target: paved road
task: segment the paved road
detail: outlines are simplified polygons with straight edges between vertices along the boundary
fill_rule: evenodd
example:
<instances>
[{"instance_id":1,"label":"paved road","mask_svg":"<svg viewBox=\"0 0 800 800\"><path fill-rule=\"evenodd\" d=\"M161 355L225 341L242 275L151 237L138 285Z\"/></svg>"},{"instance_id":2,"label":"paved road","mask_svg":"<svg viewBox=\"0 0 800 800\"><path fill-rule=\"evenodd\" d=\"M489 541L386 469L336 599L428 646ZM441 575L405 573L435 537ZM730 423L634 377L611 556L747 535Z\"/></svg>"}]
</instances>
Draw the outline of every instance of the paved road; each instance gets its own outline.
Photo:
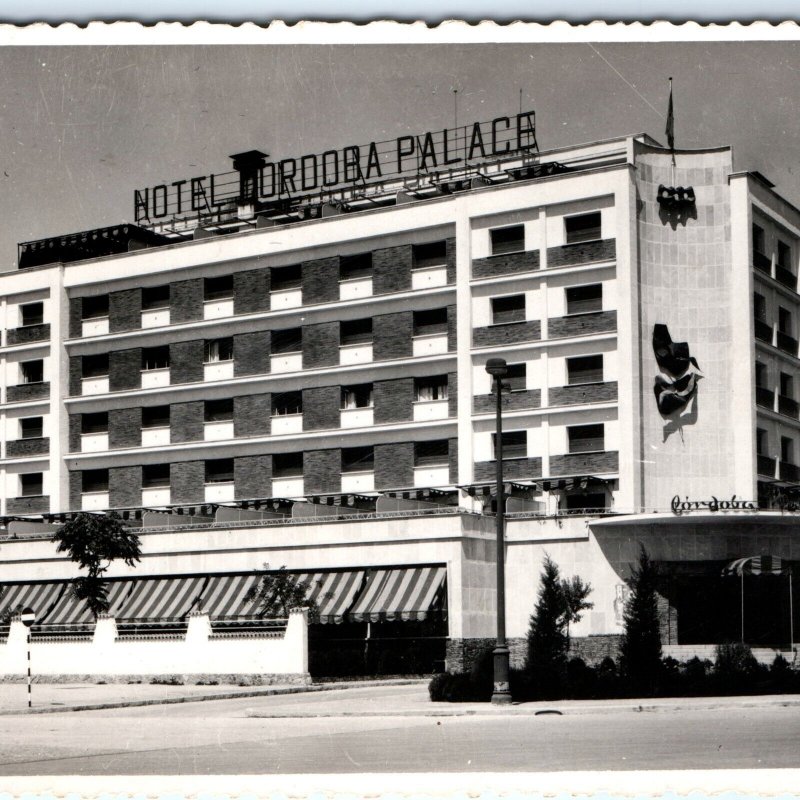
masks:
<instances>
[{"instance_id":1,"label":"paved road","mask_svg":"<svg viewBox=\"0 0 800 800\"><path fill-rule=\"evenodd\" d=\"M0 775L119 775L349 773L372 772L620 770L656 769L797 768L800 764L800 707L706 709L648 712L612 711L608 714L535 716L514 714L478 717L364 717L274 718L290 709L331 713L357 700L359 707L393 709L419 687L386 687L340 691L323 695L247 698L180 705L4 717L8 734L0 738Z\"/></svg>"}]
</instances>

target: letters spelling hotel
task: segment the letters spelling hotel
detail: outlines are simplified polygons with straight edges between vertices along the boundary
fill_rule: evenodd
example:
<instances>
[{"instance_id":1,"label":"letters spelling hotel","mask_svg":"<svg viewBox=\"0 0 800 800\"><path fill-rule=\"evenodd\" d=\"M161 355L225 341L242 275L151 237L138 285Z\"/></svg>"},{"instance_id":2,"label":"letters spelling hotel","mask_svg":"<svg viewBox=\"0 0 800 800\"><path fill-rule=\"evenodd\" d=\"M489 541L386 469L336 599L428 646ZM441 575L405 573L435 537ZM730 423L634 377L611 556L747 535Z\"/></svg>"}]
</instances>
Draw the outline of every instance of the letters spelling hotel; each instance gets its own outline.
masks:
<instances>
[{"instance_id":1,"label":"letters spelling hotel","mask_svg":"<svg viewBox=\"0 0 800 800\"><path fill-rule=\"evenodd\" d=\"M495 405L485 361L503 357L509 369L503 403L508 628L513 662L519 663L544 555L591 583L594 606L572 630L574 651L591 661L616 653L630 568L642 543L662 570L659 597L665 651L681 658L712 653L714 643L743 637L755 647L787 650L797 636L798 601L789 608L789 571L799 560L795 489L800 485L800 373L798 369L800 214L760 173L734 171L730 147L670 151L643 134L544 151L537 146L533 111L458 128L275 161L257 150L233 155L233 171L139 189L133 198L136 222L19 244L19 271L0 275L2 386L2 610L21 598L36 598L34 642L93 636L93 622L68 596L65 580L78 574L47 539L54 527L77 511L117 510L141 535L144 556L135 569L113 565L110 618L145 639L167 629L179 641L200 614L234 654L237 637L258 636L264 625L242 599L257 569L286 567L318 600L307 630L311 674L461 670L493 636L495 623L494 462ZM727 564L760 555L745 577L724 575ZM224 672L244 671L232 656Z\"/></svg>"}]
</instances>

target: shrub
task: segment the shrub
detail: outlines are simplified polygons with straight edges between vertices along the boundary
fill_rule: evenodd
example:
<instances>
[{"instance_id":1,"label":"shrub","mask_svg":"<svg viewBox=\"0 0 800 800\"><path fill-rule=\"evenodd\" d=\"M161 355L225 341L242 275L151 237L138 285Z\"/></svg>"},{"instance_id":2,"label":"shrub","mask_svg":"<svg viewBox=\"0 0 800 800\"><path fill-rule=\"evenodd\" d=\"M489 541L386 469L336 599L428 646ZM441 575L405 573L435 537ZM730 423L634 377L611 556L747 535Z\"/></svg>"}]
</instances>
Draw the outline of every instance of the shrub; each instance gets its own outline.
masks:
<instances>
[{"instance_id":1,"label":"shrub","mask_svg":"<svg viewBox=\"0 0 800 800\"><path fill-rule=\"evenodd\" d=\"M715 671L721 675L732 675L751 676L758 671L758 663L752 653L750 646L742 642L729 642L717 645L716 652Z\"/></svg>"},{"instance_id":2,"label":"shrub","mask_svg":"<svg viewBox=\"0 0 800 800\"><path fill-rule=\"evenodd\" d=\"M596 696L597 690L597 671L588 666L582 658L573 658L568 661L566 673L567 681L568 693L570 697L580 699L588 698Z\"/></svg>"}]
</instances>

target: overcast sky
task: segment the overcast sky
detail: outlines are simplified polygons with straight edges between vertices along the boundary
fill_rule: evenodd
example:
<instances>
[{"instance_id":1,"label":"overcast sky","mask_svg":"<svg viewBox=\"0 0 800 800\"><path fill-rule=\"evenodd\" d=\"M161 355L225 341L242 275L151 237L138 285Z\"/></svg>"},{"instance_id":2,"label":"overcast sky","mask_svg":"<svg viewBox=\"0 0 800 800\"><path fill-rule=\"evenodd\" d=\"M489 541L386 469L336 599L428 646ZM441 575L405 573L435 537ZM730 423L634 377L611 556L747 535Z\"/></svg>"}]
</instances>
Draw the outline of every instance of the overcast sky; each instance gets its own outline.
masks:
<instances>
[{"instance_id":1,"label":"overcast sky","mask_svg":"<svg viewBox=\"0 0 800 800\"><path fill-rule=\"evenodd\" d=\"M162 47L7 47L0 50L0 153L0 269L16 268L16 243L133 220L133 189L231 169L230 153L257 148L279 159L454 125L454 88L458 88L458 124L517 113L521 88L524 107L536 109L539 146L544 149L643 131L663 142L670 74L674 79L677 147L733 146L736 168L762 171L791 202L800 205L800 176L796 167L800 144L800 44L784 43L641 44Z\"/></svg>"}]
</instances>

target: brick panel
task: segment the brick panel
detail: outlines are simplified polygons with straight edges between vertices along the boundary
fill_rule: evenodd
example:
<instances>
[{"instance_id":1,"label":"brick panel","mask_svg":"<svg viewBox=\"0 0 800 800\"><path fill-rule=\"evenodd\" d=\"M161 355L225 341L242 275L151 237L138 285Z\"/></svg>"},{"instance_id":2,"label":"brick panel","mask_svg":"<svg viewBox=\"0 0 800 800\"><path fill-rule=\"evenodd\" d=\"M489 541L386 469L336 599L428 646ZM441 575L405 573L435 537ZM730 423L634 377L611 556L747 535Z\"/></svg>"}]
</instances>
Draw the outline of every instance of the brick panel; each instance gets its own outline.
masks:
<instances>
[{"instance_id":1,"label":"brick panel","mask_svg":"<svg viewBox=\"0 0 800 800\"><path fill-rule=\"evenodd\" d=\"M271 275L270 268L264 268L233 273L234 292L234 314L245 314L269 311L270 307L270 297Z\"/></svg>"},{"instance_id":2,"label":"brick panel","mask_svg":"<svg viewBox=\"0 0 800 800\"><path fill-rule=\"evenodd\" d=\"M172 443L195 441L201 441L204 437L204 401L193 401L189 402L170 404L170 434Z\"/></svg>"},{"instance_id":3,"label":"brick panel","mask_svg":"<svg viewBox=\"0 0 800 800\"><path fill-rule=\"evenodd\" d=\"M303 415L303 430L331 430L340 428L341 386L328 386L302 389Z\"/></svg>"},{"instance_id":4,"label":"brick panel","mask_svg":"<svg viewBox=\"0 0 800 800\"><path fill-rule=\"evenodd\" d=\"M82 471L70 471L68 476L69 488L69 504L70 510L80 510L81 507Z\"/></svg>"},{"instance_id":5,"label":"brick panel","mask_svg":"<svg viewBox=\"0 0 800 800\"><path fill-rule=\"evenodd\" d=\"M449 445L448 452L449 478L450 483L455 484L459 483L458 466L458 438L452 438L448 440Z\"/></svg>"},{"instance_id":6,"label":"brick panel","mask_svg":"<svg viewBox=\"0 0 800 800\"><path fill-rule=\"evenodd\" d=\"M69 317L68 322L69 338L79 338L82 334L82 298L78 297L71 297L69 300Z\"/></svg>"},{"instance_id":7,"label":"brick panel","mask_svg":"<svg viewBox=\"0 0 800 800\"><path fill-rule=\"evenodd\" d=\"M611 310L553 318L548 319L548 337L551 339L585 335L604 332L616 331L617 325L617 311Z\"/></svg>"},{"instance_id":8,"label":"brick panel","mask_svg":"<svg viewBox=\"0 0 800 800\"><path fill-rule=\"evenodd\" d=\"M264 394L238 396L234 398L234 436L237 438L269 435L270 431L271 403L271 393L262 393Z\"/></svg>"},{"instance_id":9,"label":"brick panel","mask_svg":"<svg viewBox=\"0 0 800 800\"><path fill-rule=\"evenodd\" d=\"M266 330L234 335L234 375L238 376L262 374L270 373L270 352L271 332Z\"/></svg>"},{"instance_id":10,"label":"brick panel","mask_svg":"<svg viewBox=\"0 0 800 800\"><path fill-rule=\"evenodd\" d=\"M313 368L337 365L339 361L339 322L329 322L303 326L302 339L303 368Z\"/></svg>"},{"instance_id":11,"label":"brick panel","mask_svg":"<svg viewBox=\"0 0 800 800\"><path fill-rule=\"evenodd\" d=\"M412 357L413 314L410 310L396 313L380 315L373 318L373 361L379 361L399 358Z\"/></svg>"},{"instance_id":12,"label":"brick panel","mask_svg":"<svg viewBox=\"0 0 800 800\"><path fill-rule=\"evenodd\" d=\"M448 416L455 419L458 415L458 382L457 371L448 373Z\"/></svg>"},{"instance_id":13,"label":"brick panel","mask_svg":"<svg viewBox=\"0 0 800 800\"><path fill-rule=\"evenodd\" d=\"M81 414L70 414L68 418L68 451L72 453L80 452L81 446L81 433L82 427Z\"/></svg>"},{"instance_id":14,"label":"brick panel","mask_svg":"<svg viewBox=\"0 0 800 800\"><path fill-rule=\"evenodd\" d=\"M533 479L541 477L541 458L504 459L503 477L507 480L522 480ZM474 467L474 481L479 482L490 482L496 479L496 461L487 461L485 462L475 462Z\"/></svg>"},{"instance_id":15,"label":"brick panel","mask_svg":"<svg viewBox=\"0 0 800 800\"><path fill-rule=\"evenodd\" d=\"M412 254L412 245L409 244L375 250L372 255L373 261L373 293L377 295L410 290L411 286Z\"/></svg>"},{"instance_id":16,"label":"brick panel","mask_svg":"<svg viewBox=\"0 0 800 800\"><path fill-rule=\"evenodd\" d=\"M140 407L118 409L110 409L108 413L109 429L109 449L128 448L141 446L142 411Z\"/></svg>"},{"instance_id":17,"label":"brick panel","mask_svg":"<svg viewBox=\"0 0 800 800\"><path fill-rule=\"evenodd\" d=\"M255 456L239 457L234 458L234 471L235 497L240 499L261 498L271 497L272 465L272 455L259 455Z\"/></svg>"},{"instance_id":18,"label":"brick panel","mask_svg":"<svg viewBox=\"0 0 800 800\"><path fill-rule=\"evenodd\" d=\"M116 391L134 389L141 387L141 366L142 352L141 348L133 348L126 350L109 352L109 391Z\"/></svg>"},{"instance_id":19,"label":"brick panel","mask_svg":"<svg viewBox=\"0 0 800 800\"><path fill-rule=\"evenodd\" d=\"M69 396L80 396L82 388L82 356L71 356L69 359L68 372L69 370Z\"/></svg>"},{"instance_id":20,"label":"brick panel","mask_svg":"<svg viewBox=\"0 0 800 800\"><path fill-rule=\"evenodd\" d=\"M111 333L139 329L141 328L142 288L127 289L109 293L109 328Z\"/></svg>"},{"instance_id":21,"label":"brick panel","mask_svg":"<svg viewBox=\"0 0 800 800\"><path fill-rule=\"evenodd\" d=\"M26 326L8 330L7 335L7 345L14 345L49 340L50 336L50 326L47 322L42 324Z\"/></svg>"},{"instance_id":22,"label":"brick panel","mask_svg":"<svg viewBox=\"0 0 800 800\"><path fill-rule=\"evenodd\" d=\"M109 468L109 505L113 508L122 508L140 506L141 502L142 468L141 465Z\"/></svg>"},{"instance_id":23,"label":"brick panel","mask_svg":"<svg viewBox=\"0 0 800 800\"><path fill-rule=\"evenodd\" d=\"M205 461L191 461L189 462L176 462L171 464L170 471L170 495L172 503L181 503L204 502Z\"/></svg>"},{"instance_id":24,"label":"brick panel","mask_svg":"<svg viewBox=\"0 0 800 800\"><path fill-rule=\"evenodd\" d=\"M606 239L565 245L557 247L548 248L547 253L548 268L568 266L616 259L615 239Z\"/></svg>"},{"instance_id":25,"label":"brick panel","mask_svg":"<svg viewBox=\"0 0 800 800\"><path fill-rule=\"evenodd\" d=\"M378 490L413 486L414 478L414 442L395 442L376 445L374 449L374 460L375 486Z\"/></svg>"},{"instance_id":26,"label":"brick panel","mask_svg":"<svg viewBox=\"0 0 800 800\"><path fill-rule=\"evenodd\" d=\"M40 455L49 453L49 438L45 437L33 438L14 440L8 441L6 445L6 457L10 458Z\"/></svg>"},{"instance_id":27,"label":"brick panel","mask_svg":"<svg viewBox=\"0 0 800 800\"><path fill-rule=\"evenodd\" d=\"M447 308L447 348L449 352L455 352L457 349L457 309L456 305L449 305Z\"/></svg>"},{"instance_id":28,"label":"brick panel","mask_svg":"<svg viewBox=\"0 0 800 800\"><path fill-rule=\"evenodd\" d=\"M6 504L6 513L11 514L41 513L50 511L50 496L42 495L40 496L35 496L12 498L8 498Z\"/></svg>"},{"instance_id":29,"label":"brick panel","mask_svg":"<svg viewBox=\"0 0 800 800\"><path fill-rule=\"evenodd\" d=\"M578 385L558 387L551 387L548 392L549 405L554 406L617 401L617 382L606 382L604 383Z\"/></svg>"},{"instance_id":30,"label":"brick panel","mask_svg":"<svg viewBox=\"0 0 800 800\"><path fill-rule=\"evenodd\" d=\"M203 381L203 369L204 343L201 339L192 341L178 342L170 344L170 376L172 384L179 384Z\"/></svg>"},{"instance_id":31,"label":"brick panel","mask_svg":"<svg viewBox=\"0 0 800 800\"><path fill-rule=\"evenodd\" d=\"M304 489L306 494L338 493L341 489L341 449L330 449L326 450L308 451L304 452L303 463Z\"/></svg>"},{"instance_id":32,"label":"brick panel","mask_svg":"<svg viewBox=\"0 0 800 800\"><path fill-rule=\"evenodd\" d=\"M8 403L26 401L48 397L50 393L50 382L43 382L41 383L22 384L7 387L6 394Z\"/></svg>"},{"instance_id":33,"label":"brick panel","mask_svg":"<svg viewBox=\"0 0 800 800\"><path fill-rule=\"evenodd\" d=\"M414 378L397 379L374 382L373 387L374 413L374 424L380 424L413 420Z\"/></svg>"},{"instance_id":34,"label":"brick panel","mask_svg":"<svg viewBox=\"0 0 800 800\"><path fill-rule=\"evenodd\" d=\"M454 237L450 238L446 239L446 258L447 280L448 284L456 284L456 241Z\"/></svg>"},{"instance_id":35,"label":"brick panel","mask_svg":"<svg viewBox=\"0 0 800 800\"><path fill-rule=\"evenodd\" d=\"M539 320L530 320L532 321L518 322L477 328L473 329L473 347L480 347L504 345L541 340L541 325Z\"/></svg>"},{"instance_id":36,"label":"brick panel","mask_svg":"<svg viewBox=\"0 0 800 800\"><path fill-rule=\"evenodd\" d=\"M539 389L519 391L503 394L503 401L502 405L503 411L507 411L539 408L541 404L541 393ZM496 413L496 399L494 394L473 396L473 413Z\"/></svg>"},{"instance_id":37,"label":"brick panel","mask_svg":"<svg viewBox=\"0 0 800 800\"><path fill-rule=\"evenodd\" d=\"M186 280L170 283L170 320L172 324L202 319L203 313L204 284L202 278Z\"/></svg>"},{"instance_id":38,"label":"brick panel","mask_svg":"<svg viewBox=\"0 0 800 800\"><path fill-rule=\"evenodd\" d=\"M530 272L538 270L540 266L539 250L528 251L498 255L472 260L472 277L475 279Z\"/></svg>"},{"instance_id":39,"label":"brick panel","mask_svg":"<svg viewBox=\"0 0 800 800\"><path fill-rule=\"evenodd\" d=\"M618 471L618 451L605 451L593 453L576 453L550 456L550 475L554 477L564 475L564 476L614 472Z\"/></svg>"},{"instance_id":40,"label":"brick panel","mask_svg":"<svg viewBox=\"0 0 800 800\"><path fill-rule=\"evenodd\" d=\"M302 262L302 299L304 305L337 301L339 297L339 256L324 258Z\"/></svg>"}]
</instances>

